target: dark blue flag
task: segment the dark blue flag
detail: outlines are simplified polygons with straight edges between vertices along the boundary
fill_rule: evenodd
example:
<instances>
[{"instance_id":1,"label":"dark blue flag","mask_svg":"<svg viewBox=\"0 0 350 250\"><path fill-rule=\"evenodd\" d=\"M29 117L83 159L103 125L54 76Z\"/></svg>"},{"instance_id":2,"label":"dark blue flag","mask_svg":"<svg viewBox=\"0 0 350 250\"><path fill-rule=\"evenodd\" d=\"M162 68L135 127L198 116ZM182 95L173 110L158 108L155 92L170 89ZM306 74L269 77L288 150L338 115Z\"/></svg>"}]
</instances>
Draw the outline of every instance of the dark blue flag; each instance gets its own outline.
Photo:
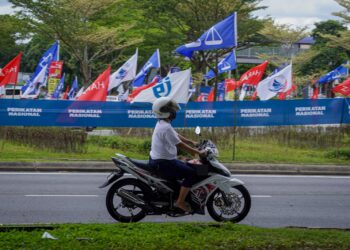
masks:
<instances>
[{"instance_id":1,"label":"dark blue flag","mask_svg":"<svg viewBox=\"0 0 350 250\"><path fill-rule=\"evenodd\" d=\"M345 67L341 65L334 70L321 77L318 81L319 84L323 84L329 82L331 82L342 77L347 77L348 75L348 68Z\"/></svg>"},{"instance_id":2,"label":"dark blue flag","mask_svg":"<svg viewBox=\"0 0 350 250\"><path fill-rule=\"evenodd\" d=\"M65 78L65 74L64 73L58 84L53 94L52 93L52 98L57 99L59 98L62 91L63 91Z\"/></svg>"},{"instance_id":3,"label":"dark blue flag","mask_svg":"<svg viewBox=\"0 0 350 250\"><path fill-rule=\"evenodd\" d=\"M228 17L227 18L211 27L209 30L202 34L200 38L197 41L183 45L177 48L176 52L184 56L191 58L194 51L205 50L210 50L228 48L237 46L237 32L236 11Z\"/></svg>"},{"instance_id":4,"label":"dark blue flag","mask_svg":"<svg viewBox=\"0 0 350 250\"><path fill-rule=\"evenodd\" d=\"M237 65L236 64L236 56L235 51L232 51L229 55L218 63L218 74L221 74L228 71L236 69ZM215 75L214 71L210 70L205 76L206 79L210 79L215 77Z\"/></svg>"}]
</instances>

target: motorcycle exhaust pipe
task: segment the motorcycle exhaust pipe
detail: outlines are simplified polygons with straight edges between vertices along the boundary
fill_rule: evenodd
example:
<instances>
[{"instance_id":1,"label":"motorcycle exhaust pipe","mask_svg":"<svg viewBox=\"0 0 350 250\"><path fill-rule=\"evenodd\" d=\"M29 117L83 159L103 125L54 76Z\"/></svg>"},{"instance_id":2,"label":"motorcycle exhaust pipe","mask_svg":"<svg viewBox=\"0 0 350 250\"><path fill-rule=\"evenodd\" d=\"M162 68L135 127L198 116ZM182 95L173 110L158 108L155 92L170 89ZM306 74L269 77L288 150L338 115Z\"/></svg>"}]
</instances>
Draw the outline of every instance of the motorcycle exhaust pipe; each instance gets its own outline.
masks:
<instances>
[{"instance_id":1,"label":"motorcycle exhaust pipe","mask_svg":"<svg viewBox=\"0 0 350 250\"><path fill-rule=\"evenodd\" d=\"M118 190L117 194L121 197L134 204L139 207L147 207L146 203L139 197L133 193L127 190L121 188L121 189Z\"/></svg>"}]
</instances>

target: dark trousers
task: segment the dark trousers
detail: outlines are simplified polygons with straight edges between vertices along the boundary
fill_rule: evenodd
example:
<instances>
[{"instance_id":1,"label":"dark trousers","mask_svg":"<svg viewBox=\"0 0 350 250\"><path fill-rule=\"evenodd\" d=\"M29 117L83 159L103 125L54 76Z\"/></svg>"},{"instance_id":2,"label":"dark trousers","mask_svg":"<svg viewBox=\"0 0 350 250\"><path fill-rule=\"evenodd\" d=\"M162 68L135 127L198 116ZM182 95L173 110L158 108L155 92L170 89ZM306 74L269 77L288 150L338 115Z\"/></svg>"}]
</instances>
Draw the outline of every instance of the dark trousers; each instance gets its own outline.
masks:
<instances>
[{"instance_id":1,"label":"dark trousers","mask_svg":"<svg viewBox=\"0 0 350 250\"><path fill-rule=\"evenodd\" d=\"M189 188L193 186L192 185L196 183L197 179L196 171L185 163L185 162L175 159L176 160L166 160L162 159L154 160L150 158L149 163L152 168L163 178L171 180L182 180L183 178L182 186Z\"/></svg>"}]
</instances>

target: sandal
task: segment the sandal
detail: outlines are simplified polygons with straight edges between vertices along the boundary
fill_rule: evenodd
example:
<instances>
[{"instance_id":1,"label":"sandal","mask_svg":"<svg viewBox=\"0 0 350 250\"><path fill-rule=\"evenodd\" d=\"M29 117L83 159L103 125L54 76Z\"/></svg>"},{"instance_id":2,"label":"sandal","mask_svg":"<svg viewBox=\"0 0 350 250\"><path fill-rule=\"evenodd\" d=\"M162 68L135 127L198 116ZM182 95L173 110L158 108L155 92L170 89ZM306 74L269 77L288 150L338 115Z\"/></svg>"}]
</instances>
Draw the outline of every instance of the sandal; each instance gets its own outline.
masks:
<instances>
[{"instance_id":1,"label":"sandal","mask_svg":"<svg viewBox=\"0 0 350 250\"><path fill-rule=\"evenodd\" d=\"M186 202L184 202L184 206L178 206L178 205L175 201L174 206L175 207L181 210L186 213L192 213L193 211L190 205Z\"/></svg>"}]
</instances>

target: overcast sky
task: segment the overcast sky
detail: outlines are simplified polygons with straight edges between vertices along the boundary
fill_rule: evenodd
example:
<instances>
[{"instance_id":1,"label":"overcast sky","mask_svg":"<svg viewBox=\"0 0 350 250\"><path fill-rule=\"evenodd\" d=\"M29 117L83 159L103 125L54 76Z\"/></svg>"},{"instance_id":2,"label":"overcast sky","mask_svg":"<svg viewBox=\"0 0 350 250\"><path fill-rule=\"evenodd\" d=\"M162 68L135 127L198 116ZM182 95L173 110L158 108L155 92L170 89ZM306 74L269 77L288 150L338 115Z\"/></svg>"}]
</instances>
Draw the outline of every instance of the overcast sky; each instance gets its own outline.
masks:
<instances>
[{"instance_id":1,"label":"overcast sky","mask_svg":"<svg viewBox=\"0 0 350 250\"><path fill-rule=\"evenodd\" d=\"M289 24L300 26L309 26L309 30L313 28L313 24L322 20L335 19L332 13L343 9L333 0L262 0L260 5L269 7L265 10L256 12L256 15L259 16L264 17L268 15L275 19L278 23ZM0 0L0 14L8 14L13 12L11 6L7 0Z\"/></svg>"}]
</instances>

